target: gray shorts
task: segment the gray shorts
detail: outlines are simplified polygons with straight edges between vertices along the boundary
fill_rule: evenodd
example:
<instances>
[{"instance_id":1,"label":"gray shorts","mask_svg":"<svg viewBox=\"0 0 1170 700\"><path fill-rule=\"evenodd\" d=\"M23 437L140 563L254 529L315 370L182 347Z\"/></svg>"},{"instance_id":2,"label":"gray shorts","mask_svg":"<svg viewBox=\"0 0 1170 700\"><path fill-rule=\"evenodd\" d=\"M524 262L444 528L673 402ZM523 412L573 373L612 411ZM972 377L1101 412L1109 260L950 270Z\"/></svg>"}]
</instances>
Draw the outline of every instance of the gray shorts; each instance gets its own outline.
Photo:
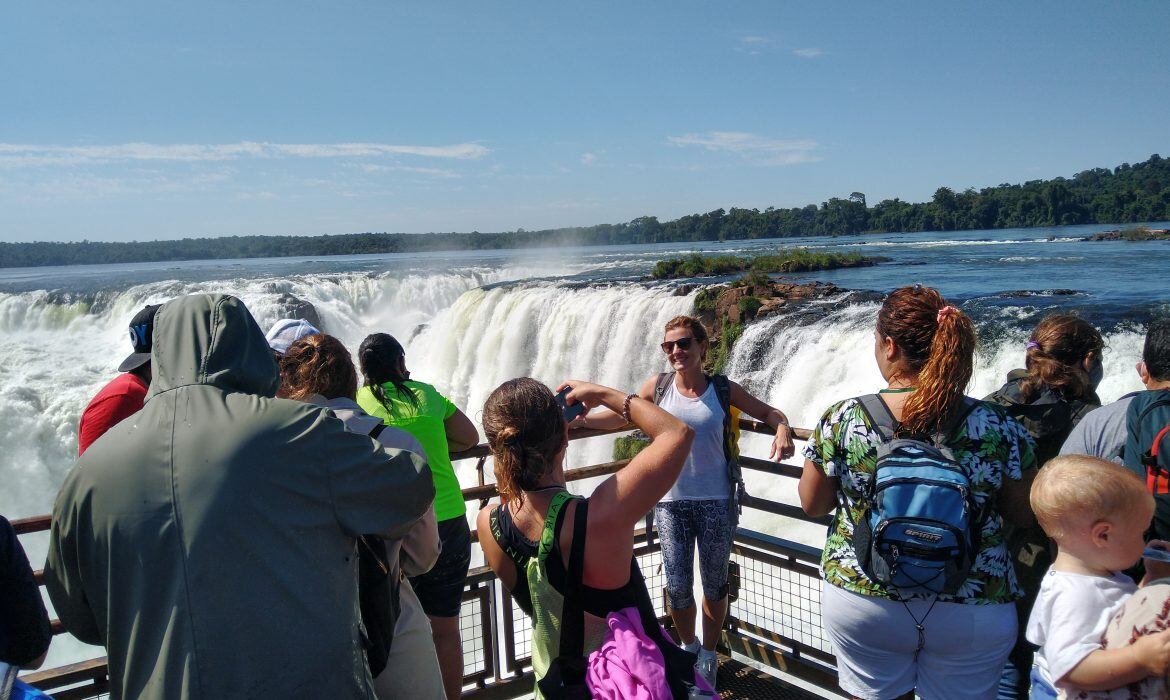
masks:
<instances>
[{"instance_id":1,"label":"gray shorts","mask_svg":"<svg viewBox=\"0 0 1170 700\"><path fill-rule=\"evenodd\" d=\"M705 598L713 602L722 601L728 595L728 566L735 527L727 498L718 500L676 501L661 502L655 506L655 519L661 546L668 595L671 609L680 610L694 606L693 586L694 552L698 547L700 575Z\"/></svg>"},{"instance_id":2,"label":"gray shorts","mask_svg":"<svg viewBox=\"0 0 1170 700\"><path fill-rule=\"evenodd\" d=\"M910 601L908 605L888 599L856 594L823 581L821 611L822 623L836 655L841 689L856 697L876 700L896 697L914 689L922 700L971 700L995 698L997 685L1006 659L1016 640L1017 626L1016 606L1012 603L985 605L938 602L924 619L923 648L918 652L919 636L913 616L921 619L931 604L930 600Z\"/></svg>"}]
</instances>

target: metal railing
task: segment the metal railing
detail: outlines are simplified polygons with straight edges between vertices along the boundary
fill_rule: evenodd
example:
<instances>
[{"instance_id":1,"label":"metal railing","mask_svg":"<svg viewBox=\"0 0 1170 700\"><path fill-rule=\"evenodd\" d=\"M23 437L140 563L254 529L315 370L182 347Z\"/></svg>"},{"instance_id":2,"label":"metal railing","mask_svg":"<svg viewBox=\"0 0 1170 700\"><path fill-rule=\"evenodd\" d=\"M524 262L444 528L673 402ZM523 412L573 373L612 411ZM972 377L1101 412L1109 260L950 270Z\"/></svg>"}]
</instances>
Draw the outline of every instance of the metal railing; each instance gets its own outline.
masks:
<instances>
[{"instance_id":1,"label":"metal railing","mask_svg":"<svg viewBox=\"0 0 1170 700\"><path fill-rule=\"evenodd\" d=\"M734 537L730 582L731 602L721 645L723 652L734 652L828 690L837 690L835 661L821 625L820 600L819 549L740 527ZM489 567L479 566L469 571L459 620L464 647L464 698L509 698L532 692L531 649L531 622L517 606ZM109 692L108 668L104 657L20 676L25 681L62 699L97 697ZM652 595L664 589L660 548L650 514L635 532L635 552L663 624L671 626L664 595ZM477 485L463 490L465 500L486 504L496 493L495 485L486 481L487 445L451 454L452 461L476 459ZM787 519L826 524L829 518L809 518L799 507L749 495L743 502L744 508ZM800 467L744 456L739 459L743 469L788 479L799 477ZM613 474L628 463L628 459L567 470L566 480L575 481ZM50 516L43 515L12 522L18 535L44 531L50 528ZM626 431L582 430L571 432L571 441ZM755 421L741 420L741 431L769 434L773 431ZM51 623L54 635L65 633L61 623L55 620ZM808 430L794 429L797 440L808 440ZM37 582L43 584L42 571L36 571Z\"/></svg>"}]
</instances>

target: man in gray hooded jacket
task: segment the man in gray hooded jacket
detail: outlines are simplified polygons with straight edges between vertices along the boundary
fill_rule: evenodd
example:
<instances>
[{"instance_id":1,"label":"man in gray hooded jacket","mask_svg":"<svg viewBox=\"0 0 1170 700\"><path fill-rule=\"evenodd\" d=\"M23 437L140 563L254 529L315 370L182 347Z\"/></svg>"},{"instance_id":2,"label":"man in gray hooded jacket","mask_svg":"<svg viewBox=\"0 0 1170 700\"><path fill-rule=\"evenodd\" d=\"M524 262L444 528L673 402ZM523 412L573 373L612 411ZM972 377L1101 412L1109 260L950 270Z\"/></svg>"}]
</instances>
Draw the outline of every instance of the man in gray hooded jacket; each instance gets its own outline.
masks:
<instances>
[{"instance_id":1,"label":"man in gray hooded jacket","mask_svg":"<svg viewBox=\"0 0 1170 700\"><path fill-rule=\"evenodd\" d=\"M193 295L168 302L157 313L152 354L154 378L143 410L113 428L86 451L69 474L55 504L45 584L64 627L84 642L104 645L108 652L111 693L116 698L340 697L374 698L373 685L365 659L357 593L355 537L366 532L401 538L427 510L435 492L424 456L382 447L369 437L350 432L329 412L304 403L276 398L278 371L263 333L239 299L222 295Z\"/></svg>"}]
</instances>

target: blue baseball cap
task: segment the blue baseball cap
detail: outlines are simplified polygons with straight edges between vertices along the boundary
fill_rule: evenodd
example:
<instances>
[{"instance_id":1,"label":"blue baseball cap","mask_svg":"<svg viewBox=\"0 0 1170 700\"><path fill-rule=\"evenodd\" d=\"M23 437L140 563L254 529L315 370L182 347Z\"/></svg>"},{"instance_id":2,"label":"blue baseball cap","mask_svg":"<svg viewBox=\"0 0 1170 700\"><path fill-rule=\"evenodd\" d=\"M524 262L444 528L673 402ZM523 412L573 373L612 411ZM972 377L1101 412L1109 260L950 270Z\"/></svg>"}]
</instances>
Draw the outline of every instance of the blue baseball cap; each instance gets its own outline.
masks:
<instances>
[{"instance_id":1,"label":"blue baseball cap","mask_svg":"<svg viewBox=\"0 0 1170 700\"><path fill-rule=\"evenodd\" d=\"M148 305L136 314L131 321L129 327L129 335L134 352L123 361L118 368L118 372L128 372L142 366L151 360L152 342L155 316L162 305Z\"/></svg>"}]
</instances>

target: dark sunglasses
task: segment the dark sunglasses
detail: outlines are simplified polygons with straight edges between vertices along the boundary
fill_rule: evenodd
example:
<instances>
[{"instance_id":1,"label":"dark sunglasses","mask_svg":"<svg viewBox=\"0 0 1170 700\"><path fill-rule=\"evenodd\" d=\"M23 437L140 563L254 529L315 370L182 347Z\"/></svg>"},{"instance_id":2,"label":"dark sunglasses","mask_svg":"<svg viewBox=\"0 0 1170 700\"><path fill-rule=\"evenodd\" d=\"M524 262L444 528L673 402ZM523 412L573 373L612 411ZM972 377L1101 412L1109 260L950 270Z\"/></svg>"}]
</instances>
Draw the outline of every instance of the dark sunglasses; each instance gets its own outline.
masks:
<instances>
[{"instance_id":1,"label":"dark sunglasses","mask_svg":"<svg viewBox=\"0 0 1170 700\"><path fill-rule=\"evenodd\" d=\"M685 337L672 341L664 341L660 346L665 354L671 353L676 345L680 349L685 351L689 349L696 339L692 337Z\"/></svg>"}]
</instances>

